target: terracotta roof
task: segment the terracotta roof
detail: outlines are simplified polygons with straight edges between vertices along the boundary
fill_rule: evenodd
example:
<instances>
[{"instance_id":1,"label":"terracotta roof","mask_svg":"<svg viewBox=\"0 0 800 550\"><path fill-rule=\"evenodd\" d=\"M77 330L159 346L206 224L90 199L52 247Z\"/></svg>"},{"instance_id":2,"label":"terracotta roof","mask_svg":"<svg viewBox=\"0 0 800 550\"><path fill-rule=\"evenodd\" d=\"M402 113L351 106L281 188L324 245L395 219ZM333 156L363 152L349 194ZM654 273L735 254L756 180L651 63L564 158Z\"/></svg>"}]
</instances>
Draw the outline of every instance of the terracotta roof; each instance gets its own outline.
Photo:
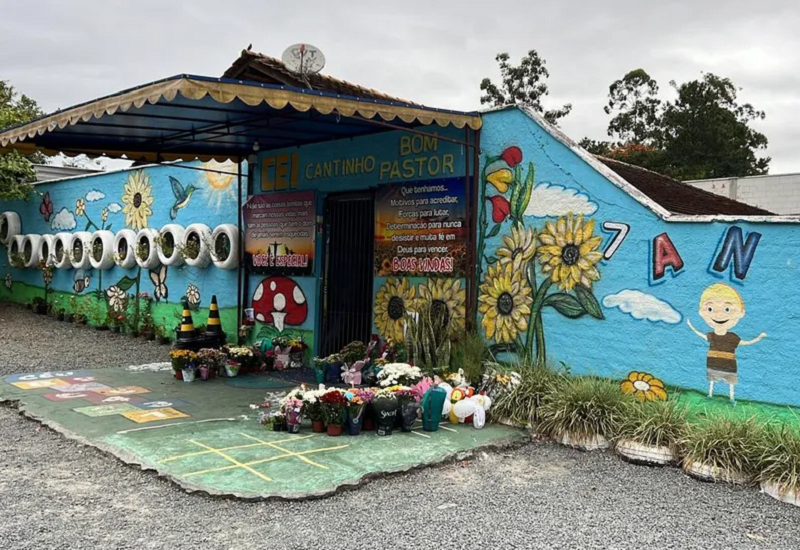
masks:
<instances>
[{"instance_id":1,"label":"terracotta roof","mask_svg":"<svg viewBox=\"0 0 800 550\"><path fill-rule=\"evenodd\" d=\"M223 75L223 78L246 80L269 84L290 86L300 88L309 87L297 74L288 70L280 60L253 51L243 50L240 56ZM415 105L414 103L404 99L396 97L340 79L330 76L320 74L308 75L308 82L314 90L325 91L343 95Z\"/></svg>"},{"instance_id":2,"label":"terracotta roof","mask_svg":"<svg viewBox=\"0 0 800 550\"><path fill-rule=\"evenodd\" d=\"M754 216L775 215L772 212L697 188L649 170L605 157L597 156L598 160L615 172L621 177L664 208L675 214L702 215L729 215Z\"/></svg>"}]
</instances>

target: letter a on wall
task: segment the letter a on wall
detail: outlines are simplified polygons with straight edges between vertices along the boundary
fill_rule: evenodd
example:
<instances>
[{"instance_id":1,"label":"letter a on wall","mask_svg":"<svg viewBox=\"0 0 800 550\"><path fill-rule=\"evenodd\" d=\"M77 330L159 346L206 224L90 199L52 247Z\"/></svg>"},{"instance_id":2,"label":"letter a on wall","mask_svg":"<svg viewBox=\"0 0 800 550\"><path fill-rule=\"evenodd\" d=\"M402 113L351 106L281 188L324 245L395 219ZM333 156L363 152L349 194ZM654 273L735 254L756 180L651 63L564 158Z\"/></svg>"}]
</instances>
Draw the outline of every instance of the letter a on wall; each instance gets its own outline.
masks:
<instances>
[{"instance_id":1,"label":"letter a on wall","mask_svg":"<svg viewBox=\"0 0 800 550\"><path fill-rule=\"evenodd\" d=\"M668 268L672 271L673 276L678 274L684 267L684 263L680 255L669 237L665 232L653 238L652 251L652 262L651 283L655 284L663 281Z\"/></svg>"},{"instance_id":2,"label":"letter a on wall","mask_svg":"<svg viewBox=\"0 0 800 550\"><path fill-rule=\"evenodd\" d=\"M757 247L761 238L761 234L757 232L752 232L748 234L745 241L742 230L739 226L734 226L729 228L725 236L720 249L711 267L712 271L720 274L726 272L733 260L733 271L732 276L740 280L744 280L749 270Z\"/></svg>"}]
</instances>

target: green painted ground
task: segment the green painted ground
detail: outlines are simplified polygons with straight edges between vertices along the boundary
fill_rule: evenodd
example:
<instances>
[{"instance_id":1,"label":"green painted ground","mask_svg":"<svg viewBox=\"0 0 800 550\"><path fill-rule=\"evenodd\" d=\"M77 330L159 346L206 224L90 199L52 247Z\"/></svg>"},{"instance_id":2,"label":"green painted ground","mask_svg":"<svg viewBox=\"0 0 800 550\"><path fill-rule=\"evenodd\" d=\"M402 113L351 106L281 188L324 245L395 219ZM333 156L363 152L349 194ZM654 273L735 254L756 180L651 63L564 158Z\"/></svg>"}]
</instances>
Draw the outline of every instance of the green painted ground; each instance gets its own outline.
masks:
<instances>
[{"instance_id":1,"label":"green painted ground","mask_svg":"<svg viewBox=\"0 0 800 550\"><path fill-rule=\"evenodd\" d=\"M675 390L669 395L676 396L678 400L686 405L692 419L698 420L711 415L722 415L740 419L755 417L764 422L795 423L800 422L800 409L782 405L778 405L742 400L737 400L736 407L732 406L726 394L716 396L712 399L708 399L706 394L691 390Z\"/></svg>"},{"instance_id":2,"label":"green painted ground","mask_svg":"<svg viewBox=\"0 0 800 550\"><path fill-rule=\"evenodd\" d=\"M0 384L0 401L19 401L27 414L72 437L110 452L127 462L156 470L189 489L250 498L280 497L295 498L331 493L341 486L353 484L374 475L405 470L441 461L460 453L484 446L512 444L526 438L522 431L494 425L478 430L466 425L443 424L438 432L428 433L418 429L411 433L398 432L387 438L371 434L335 437L312 433L306 425L299 435L268 431L257 422L258 411L249 407L264 400L265 391L284 391L289 389L285 382L273 378L245 383L246 377L234 384L225 379L187 383L174 380L171 371L136 371L120 368L91 371L42 373L6 377Z\"/></svg>"}]
</instances>

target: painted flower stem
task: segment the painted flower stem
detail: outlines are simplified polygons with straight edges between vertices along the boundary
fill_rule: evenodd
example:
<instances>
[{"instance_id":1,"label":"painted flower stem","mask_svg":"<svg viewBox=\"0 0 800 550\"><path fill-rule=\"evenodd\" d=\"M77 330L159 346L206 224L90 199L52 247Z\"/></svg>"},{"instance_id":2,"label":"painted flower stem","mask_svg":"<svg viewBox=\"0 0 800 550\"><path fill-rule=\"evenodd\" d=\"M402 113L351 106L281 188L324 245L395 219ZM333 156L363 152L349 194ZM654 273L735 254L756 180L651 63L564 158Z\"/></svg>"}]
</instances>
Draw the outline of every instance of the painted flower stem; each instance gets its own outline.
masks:
<instances>
[{"instance_id":1,"label":"painted flower stem","mask_svg":"<svg viewBox=\"0 0 800 550\"><path fill-rule=\"evenodd\" d=\"M552 284L551 278L547 277L543 280L541 286L537 288L537 281L535 269L535 263L532 261L528 266L528 275L529 283L534 294L534 298L529 319L527 341L527 348L526 352L529 358L534 358L534 342L535 344L535 356L537 365L544 365L546 361L546 354L544 334L541 312L547 292Z\"/></svg>"},{"instance_id":2,"label":"painted flower stem","mask_svg":"<svg viewBox=\"0 0 800 550\"><path fill-rule=\"evenodd\" d=\"M485 235L487 230L486 215L486 202L490 199L486 195L487 176L485 172L486 168L492 163L498 160L500 156L490 157L487 156L484 162L484 168L480 182L478 195L480 198L480 211L478 225L480 229L478 232L478 243L476 261L475 281L480 282L482 277L482 266L485 259ZM478 284L474 284L474 297L477 301L478 293Z\"/></svg>"}]
</instances>

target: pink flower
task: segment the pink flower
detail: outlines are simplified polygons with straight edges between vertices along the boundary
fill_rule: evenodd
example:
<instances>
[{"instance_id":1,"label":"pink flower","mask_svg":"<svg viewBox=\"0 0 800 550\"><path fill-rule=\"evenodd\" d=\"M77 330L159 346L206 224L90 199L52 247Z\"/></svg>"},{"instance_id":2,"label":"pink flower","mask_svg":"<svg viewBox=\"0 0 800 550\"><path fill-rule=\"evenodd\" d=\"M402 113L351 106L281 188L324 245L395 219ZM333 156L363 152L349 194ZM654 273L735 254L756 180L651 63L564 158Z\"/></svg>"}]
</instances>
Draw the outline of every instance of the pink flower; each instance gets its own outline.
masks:
<instances>
[{"instance_id":1,"label":"pink flower","mask_svg":"<svg viewBox=\"0 0 800 550\"><path fill-rule=\"evenodd\" d=\"M509 167L514 167L522 161L522 152L517 146L512 146L505 149L501 155L501 158L507 163Z\"/></svg>"},{"instance_id":2,"label":"pink flower","mask_svg":"<svg viewBox=\"0 0 800 550\"><path fill-rule=\"evenodd\" d=\"M510 214L510 203L503 196L497 195L489 198L492 204L492 218L495 223L502 223Z\"/></svg>"}]
</instances>

